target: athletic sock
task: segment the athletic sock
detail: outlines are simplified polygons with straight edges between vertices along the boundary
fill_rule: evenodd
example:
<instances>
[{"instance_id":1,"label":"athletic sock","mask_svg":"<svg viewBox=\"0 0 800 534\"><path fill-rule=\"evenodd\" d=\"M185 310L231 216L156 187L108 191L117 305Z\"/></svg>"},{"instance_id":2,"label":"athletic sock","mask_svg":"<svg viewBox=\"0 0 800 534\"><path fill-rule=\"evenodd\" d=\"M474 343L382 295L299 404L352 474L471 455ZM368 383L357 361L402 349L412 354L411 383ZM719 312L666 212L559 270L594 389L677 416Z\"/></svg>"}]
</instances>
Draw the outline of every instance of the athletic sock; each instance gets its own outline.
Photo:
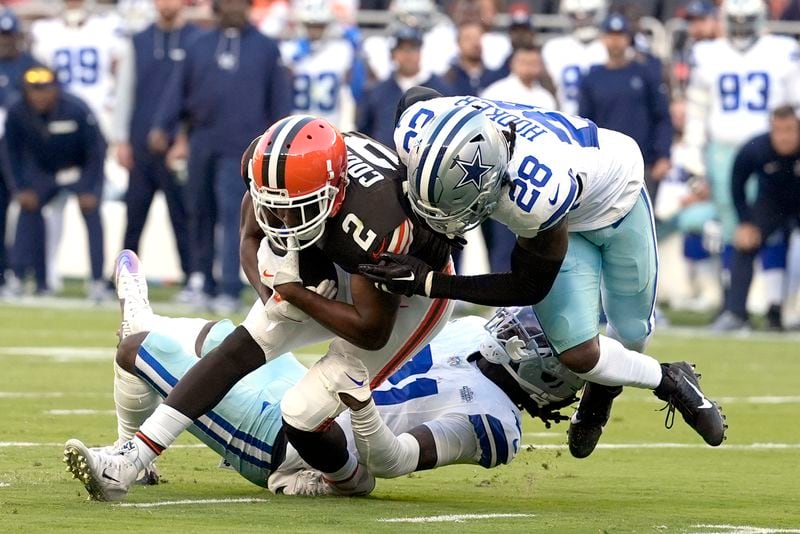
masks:
<instances>
[{"instance_id":1,"label":"athletic sock","mask_svg":"<svg viewBox=\"0 0 800 534\"><path fill-rule=\"evenodd\" d=\"M773 268L762 272L764 283L764 298L767 306L781 306L784 300L785 280L785 269L779 268Z\"/></svg>"},{"instance_id":2,"label":"athletic sock","mask_svg":"<svg viewBox=\"0 0 800 534\"><path fill-rule=\"evenodd\" d=\"M114 361L114 398L116 410L118 430L118 443L123 443L132 439L142 424L154 411L161 402L161 397L145 381L123 369Z\"/></svg>"},{"instance_id":3,"label":"athletic sock","mask_svg":"<svg viewBox=\"0 0 800 534\"><path fill-rule=\"evenodd\" d=\"M143 423L133 439L136 446L136 454L133 460L136 466L141 470L149 466L155 458L159 455L175 441L179 435L191 425L192 420L173 408L165 404L160 404L150 417Z\"/></svg>"},{"instance_id":4,"label":"athletic sock","mask_svg":"<svg viewBox=\"0 0 800 534\"><path fill-rule=\"evenodd\" d=\"M588 381L607 386L630 386L648 389L654 389L660 384L662 377L662 369L658 361L651 357L642 353L627 349L617 340L602 335L599 336L600 356L594 368L587 372L577 374L582 378Z\"/></svg>"},{"instance_id":5,"label":"athletic sock","mask_svg":"<svg viewBox=\"0 0 800 534\"><path fill-rule=\"evenodd\" d=\"M347 461L341 468L334 472L330 473L323 473L324 478L330 482L335 483L345 483L353 478L356 473L358 463L355 457L352 453L349 453Z\"/></svg>"}]
</instances>

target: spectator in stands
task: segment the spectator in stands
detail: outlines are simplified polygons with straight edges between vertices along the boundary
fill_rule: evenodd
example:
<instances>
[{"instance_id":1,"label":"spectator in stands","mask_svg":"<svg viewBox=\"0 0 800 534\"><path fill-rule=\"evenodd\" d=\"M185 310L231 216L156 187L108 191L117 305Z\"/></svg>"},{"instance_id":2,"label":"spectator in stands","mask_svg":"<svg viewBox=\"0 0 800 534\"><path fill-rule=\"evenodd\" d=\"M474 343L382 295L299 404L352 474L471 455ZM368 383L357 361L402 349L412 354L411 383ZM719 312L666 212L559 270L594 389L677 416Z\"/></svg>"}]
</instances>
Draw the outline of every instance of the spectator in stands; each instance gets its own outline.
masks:
<instances>
[{"instance_id":1,"label":"spectator in stands","mask_svg":"<svg viewBox=\"0 0 800 534\"><path fill-rule=\"evenodd\" d=\"M482 57L482 38L484 34L484 29L481 23L477 21L466 21L459 25L457 34L458 54L446 75L445 79L451 87L454 94L477 96L481 91L500 78L497 71L492 71L485 66Z\"/></svg>"},{"instance_id":2,"label":"spectator in stands","mask_svg":"<svg viewBox=\"0 0 800 534\"><path fill-rule=\"evenodd\" d=\"M0 116L5 117L9 106L17 99L21 89L23 72L35 64L31 55L26 52L22 52L18 18L10 9L1 9L0 14ZM7 163L4 158L4 150L0 150L0 196L0 291L5 284L5 272L8 266L5 238L6 234L7 209L11 198L11 177L7 175ZM3 120L0 118L0 147L4 142Z\"/></svg>"},{"instance_id":3,"label":"spectator in stands","mask_svg":"<svg viewBox=\"0 0 800 534\"><path fill-rule=\"evenodd\" d=\"M181 15L183 0L154 0L158 19L145 29L132 37L129 49L121 61L114 122L113 140L116 144L116 153L119 163L129 171L129 183L125 200L127 211L127 223L122 247L138 252L140 239L154 195L160 189L164 193L174 232L182 270L187 280L191 272L189 237L183 188L163 153L152 153L146 141L167 81L178 65L185 60L187 43L198 35L199 30L195 25L186 23ZM178 134L175 130L168 132L170 143Z\"/></svg>"},{"instance_id":4,"label":"spectator in stands","mask_svg":"<svg viewBox=\"0 0 800 534\"><path fill-rule=\"evenodd\" d=\"M511 62L515 50L522 46L529 46L535 44L535 32L532 23L530 10L526 3L515 3L510 7L509 12L510 21L508 29L508 34L511 47L511 51L501 67L498 70L498 76L505 77L509 75L511 71Z\"/></svg>"},{"instance_id":5,"label":"spectator in stands","mask_svg":"<svg viewBox=\"0 0 800 534\"><path fill-rule=\"evenodd\" d=\"M486 88L481 95L484 98L495 100L502 100L550 109L554 109L558 106L552 89L545 88L543 81L549 80L543 65L540 48L532 44L520 44L513 53L510 64L512 70L508 76L493 83Z\"/></svg>"},{"instance_id":6,"label":"spectator in stands","mask_svg":"<svg viewBox=\"0 0 800 534\"><path fill-rule=\"evenodd\" d=\"M507 101L550 109L554 109L558 106L553 93L542 86L541 79L548 76L544 69L540 49L532 44L519 44L512 55L511 72L508 76L489 85L480 95L485 99ZM511 270L510 260L517 238L504 224L488 218L481 226L489 255L489 262L492 272L506 272Z\"/></svg>"},{"instance_id":7,"label":"spectator in stands","mask_svg":"<svg viewBox=\"0 0 800 534\"><path fill-rule=\"evenodd\" d=\"M691 62L691 50L696 43L717 38L721 31L716 8L710 0L693 0L685 7L686 31L677 34L672 59L672 75L681 94L685 94L689 82Z\"/></svg>"},{"instance_id":8,"label":"spectator in stands","mask_svg":"<svg viewBox=\"0 0 800 534\"><path fill-rule=\"evenodd\" d=\"M291 109L291 93L288 75L281 63L277 44L248 23L249 0L218 0L215 5L219 23L214 30L203 33L186 47L186 57L170 78L149 137L150 149L158 153L166 153L171 135L182 116L188 117L190 125L187 193L186 197L193 270L204 274L204 291L207 297L217 294L212 308L225 315L240 307L239 216L244 187L240 173L240 158L245 147L271 123L289 113ZM222 284L218 289L212 272L215 253L222 268ZM215 248L215 223L221 225L221 243Z\"/></svg>"},{"instance_id":9,"label":"spectator in stands","mask_svg":"<svg viewBox=\"0 0 800 534\"><path fill-rule=\"evenodd\" d=\"M769 132L755 137L744 144L737 154L734 162L731 187L731 192L739 220L733 237L734 250L731 266L731 284L723 313L713 325L717 331L735 330L748 326L746 303L753 272L753 260L767 237L777 230L800 222L800 122L793 107L788 105L776 108L771 115ZM767 312L767 326L771 329L781 329L781 305L772 303ZM755 174L758 180L758 195L754 203L747 203L745 191L748 179Z\"/></svg>"},{"instance_id":10,"label":"spectator in stands","mask_svg":"<svg viewBox=\"0 0 800 534\"><path fill-rule=\"evenodd\" d=\"M673 134L673 129L669 112L669 102L666 84L655 73L654 69L644 60L632 53L629 21L624 16L615 13L606 18L602 26L602 39L609 55L606 64L593 66L581 82L579 97L579 115L591 119L599 126L622 132L636 140L642 150L646 171L646 183L651 196L655 197L658 182L663 179L670 168L670 150Z\"/></svg>"},{"instance_id":11,"label":"spectator in stands","mask_svg":"<svg viewBox=\"0 0 800 534\"><path fill-rule=\"evenodd\" d=\"M23 281L30 268L34 271L37 293L47 292L44 243L46 237L41 209L62 189L75 193L88 230L92 282L88 286L88 297L96 302L107 298L108 294L103 276L103 230L100 213L100 205L104 176L103 170L106 146L95 117L80 99L61 91L54 72L46 67L33 67L24 72L23 79L23 97L9 108L6 123L6 140L11 172L16 189L16 198L21 208L13 251L13 268L18 281Z\"/></svg>"},{"instance_id":12,"label":"spectator in stands","mask_svg":"<svg viewBox=\"0 0 800 534\"><path fill-rule=\"evenodd\" d=\"M444 80L440 77L421 70L421 59L422 33L420 29L404 25L397 28L393 37L392 50L392 60L395 66L392 76L382 82L376 84L367 90L358 107L356 126L357 130L370 136L384 144L392 147L395 122L395 106L404 92L413 86L420 85L432 88L444 95L449 95L451 90Z\"/></svg>"}]
</instances>

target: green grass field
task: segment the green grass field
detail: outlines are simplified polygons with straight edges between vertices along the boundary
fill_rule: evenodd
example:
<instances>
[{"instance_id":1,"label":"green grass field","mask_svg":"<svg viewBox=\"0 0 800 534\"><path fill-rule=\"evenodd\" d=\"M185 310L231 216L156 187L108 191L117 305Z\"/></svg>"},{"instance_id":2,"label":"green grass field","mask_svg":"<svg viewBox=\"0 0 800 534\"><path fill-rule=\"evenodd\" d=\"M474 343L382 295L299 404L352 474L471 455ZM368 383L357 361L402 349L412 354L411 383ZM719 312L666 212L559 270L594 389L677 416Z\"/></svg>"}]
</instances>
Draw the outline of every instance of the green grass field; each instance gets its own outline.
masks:
<instances>
[{"instance_id":1,"label":"green grass field","mask_svg":"<svg viewBox=\"0 0 800 534\"><path fill-rule=\"evenodd\" d=\"M706 392L721 401L730 425L728 442L716 449L707 447L679 420L671 431L664 428L664 413L650 392L627 390L620 399L598 450L587 460L574 460L565 449L565 423L549 429L528 419L524 427L526 447L511 465L492 470L464 465L380 482L368 499L304 498L274 496L217 466L218 458L188 434L158 461L165 484L134 488L124 506L88 502L83 487L67 475L61 462L63 441L76 436L91 444L109 444L117 437L112 395L112 365L117 315L113 309L0 306L0 531L183 531L348 532L442 531L457 532L718 532L733 533L800 532L800 393L800 343L797 337L705 337L700 334L662 333L653 341L650 352L663 360L687 359L697 363ZM465 518L455 523L453 516L466 514L512 514L498 517ZM386 521L406 518L431 519L446 515L431 523ZM175 501L239 500L176 504Z\"/></svg>"}]
</instances>

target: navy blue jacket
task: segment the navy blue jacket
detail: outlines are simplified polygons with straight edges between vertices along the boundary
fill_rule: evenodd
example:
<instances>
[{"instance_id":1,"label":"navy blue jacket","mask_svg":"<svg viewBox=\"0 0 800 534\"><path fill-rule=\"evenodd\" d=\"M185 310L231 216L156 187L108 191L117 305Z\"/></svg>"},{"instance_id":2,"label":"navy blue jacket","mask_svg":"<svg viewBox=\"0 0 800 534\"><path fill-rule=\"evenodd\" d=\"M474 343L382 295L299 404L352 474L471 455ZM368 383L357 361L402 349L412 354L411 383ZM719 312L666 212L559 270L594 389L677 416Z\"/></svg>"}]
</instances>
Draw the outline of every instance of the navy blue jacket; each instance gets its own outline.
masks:
<instances>
[{"instance_id":1,"label":"navy blue jacket","mask_svg":"<svg viewBox=\"0 0 800 534\"><path fill-rule=\"evenodd\" d=\"M394 147L393 138L395 125L395 116L397 104L404 93L397 83L393 75L385 80L370 87L366 90L357 108L356 126L357 130L390 147ZM434 75L420 85L436 90L444 96L449 96L454 94L447 83L439 76Z\"/></svg>"},{"instance_id":2,"label":"navy blue jacket","mask_svg":"<svg viewBox=\"0 0 800 534\"><path fill-rule=\"evenodd\" d=\"M6 143L13 181L18 190L36 188L39 184L32 181L46 175L54 180L56 172L72 167L81 167L81 177L73 188L77 192L97 192L103 183L106 145L95 118L85 103L75 96L62 92L53 111L45 115L38 114L29 106L24 98L20 98L9 107L6 125Z\"/></svg>"},{"instance_id":3,"label":"navy blue jacket","mask_svg":"<svg viewBox=\"0 0 800 534\"><path fill-rule=\"evenodd\" d=\"M744 144L735 157L732 174L731 189L733 200L740 222L752 222L753 218L751 209L746 200L746 184L751 175L755 174L758 180L758 196L760 201L768 202L772 209L788 214L800 212L800 152L787 156L781 156L773 149L768 132L755 137Z\"/></svg>"},{"instance_id":4,"label":"navy blue jacket","mask_svg":"<svg viewBox=\"0 0 800 534\"><path fill-rule=\"evenodd\" d=\"M673 129L670 116L667 89L661 77L655 74L660 71L651 61L640 61L636 60L619 69L610 69L604 65L594 65L581 81L579 99L579 115L591 120L601 127L621 132L633 138L639 145L643 154L645 165L652 165L657 159L670 157Z\"/></svg>"},{"instance_id":5,"label":"navy blue jacket","mask_svg":"<svg viewBox=\"0 0 800 534\"><path fill-rule=\"evenodd\" d=\"M7 108L10 103L14 101L21 92L22 88L22 74L29 68L37 64L37 63L29 53L22 53L18 57L11 59L0 59L0 108Z\"/></svg>"},{"instance_id":6,"label":"navy blue jacket","mask_svg":"<svg viewBox=\"0 0 800 534\"><path fill-rule=\"evenodd\" d=\"M22 74L29 68L37 64L37 63L29 53L22 53L18 57L11 59L0 59L0 108L6 110L10 104L18 99L22 89ZM13 181L9 178L10 172L8 168L7 153L6 149L0 149L0 181L4 182L0 185L0 189L4 186L8 189L13 189ZM0 135L0 143L3 142L4 133Z\"/></svg>"},{"instance_id":7,"label":"navy blue jacket","mask_svg":"<svg viewBox=\"0 0 800 534\"><path fill-rule=\"evenodd\" d=\"M502 78L499 71L484 69L479 77L473 78L457 63L453 63L444 77L445 81L450 87L453 95L460 95L479 96L480 92L491 84Z\"/></svg>"},{"instance_id":8,"label":"navy blue jacket","mask_svg":"<svg viewBox=\"0 0 800 534\"><path fill-rule=\"evenodd\" d=\"M183 62L188 44L200 34L201 30L193 24L188 24L172 31L164 31L154 23L132 37L134 52L135 85L129 136L130 142L137 150L146 150L148 134L153 124L153 120L165 91L165 87L178 64Z\"/></svg>"},{"instance_id":9,"label":"navy blue jacket","mask_svg":"<svg viewBox=\"0 0 800 534\"><path fill-rule=\"evenodd\" d=\"M251 25L247 25L238 37L226 37L226 30L217 29L200 35L190 43L186 50L186 58L173 73L155 117L153 126L171 132L184 114L189 119L190 139L193 147L201 146L218 156L239 158L252 139L261 134L271 123L292 112L291 87L287 72L280 62L280 54L276 42L264 35Z\"/></svg>"}]
</instances>

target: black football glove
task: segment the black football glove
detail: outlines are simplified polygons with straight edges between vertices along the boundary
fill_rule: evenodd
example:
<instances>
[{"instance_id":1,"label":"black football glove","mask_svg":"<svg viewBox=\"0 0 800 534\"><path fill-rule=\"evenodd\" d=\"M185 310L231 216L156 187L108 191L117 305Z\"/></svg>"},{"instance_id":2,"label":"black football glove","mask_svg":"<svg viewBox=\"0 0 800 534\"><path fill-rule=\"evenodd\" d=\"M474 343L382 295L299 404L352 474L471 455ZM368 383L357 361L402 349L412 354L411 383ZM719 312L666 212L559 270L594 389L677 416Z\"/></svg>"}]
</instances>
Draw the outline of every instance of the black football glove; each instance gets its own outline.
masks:
<instances>
[{"instance_id":1,"label":"black football glove","mask_svg":"<svg viewBox=\"0 0 800 534\"><path fill-rule=\"evenodd\" d=\"M380 257L382 261L378 265L370 264L359 264L360 273L375 283L376 287L384 291L404 295L408 297L415 295L430 296L433 274L433 269L424 262L412 256L383 253Z\"/></svg>"}]
</instances>

